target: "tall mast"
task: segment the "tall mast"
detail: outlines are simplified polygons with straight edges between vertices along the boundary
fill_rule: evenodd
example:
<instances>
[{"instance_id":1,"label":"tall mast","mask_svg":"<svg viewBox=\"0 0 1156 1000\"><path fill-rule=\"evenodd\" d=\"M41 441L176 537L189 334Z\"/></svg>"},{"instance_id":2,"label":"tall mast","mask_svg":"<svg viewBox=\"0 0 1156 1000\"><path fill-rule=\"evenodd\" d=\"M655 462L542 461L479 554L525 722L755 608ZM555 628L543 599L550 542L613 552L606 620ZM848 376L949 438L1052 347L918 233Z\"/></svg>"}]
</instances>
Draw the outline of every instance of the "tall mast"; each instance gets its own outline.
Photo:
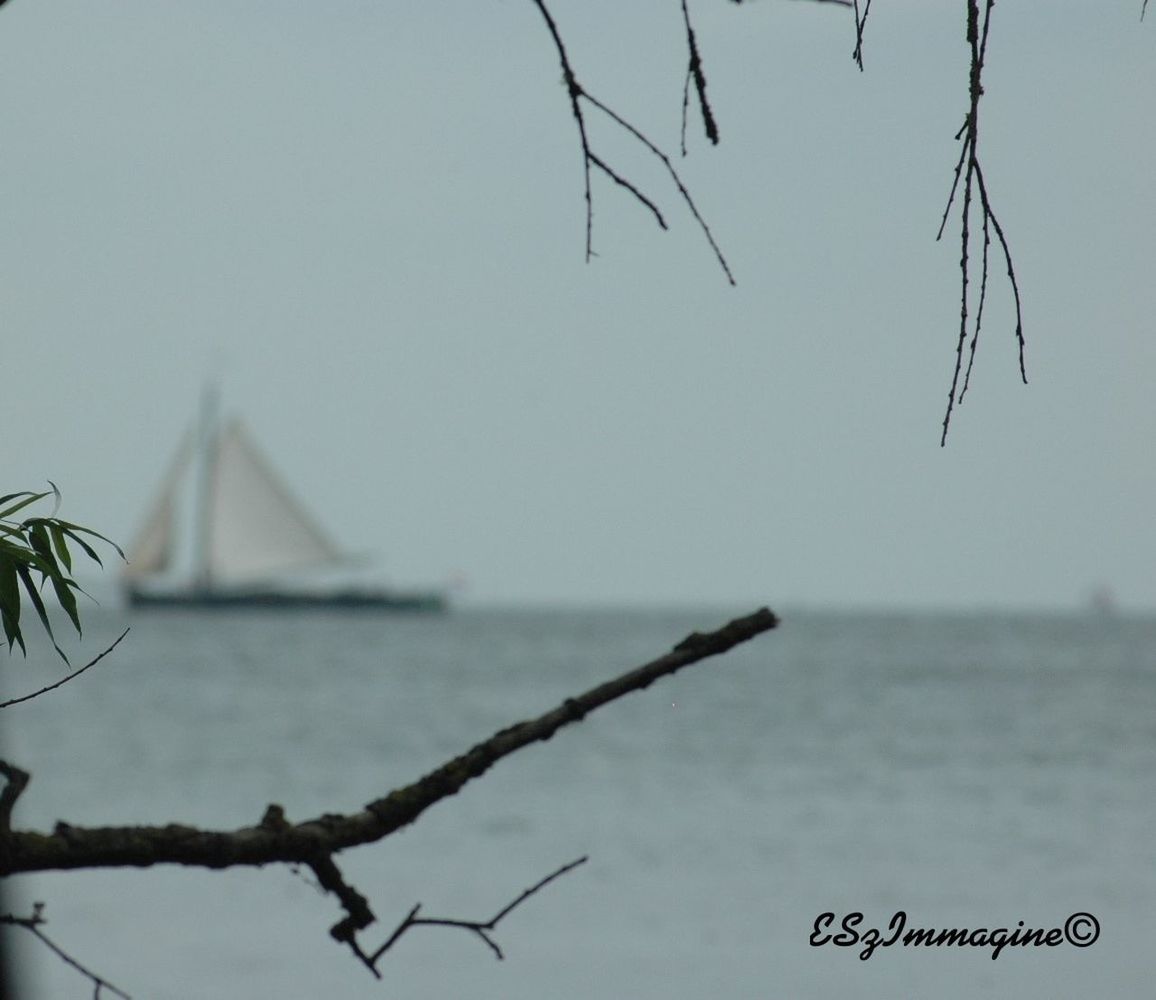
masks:
<instances>
[{"instance_id":1,"label":"tall mast","mask_svg":"<svg viewBox=\"0 0 1156 1000\"><path fill-rule=\"evenodd\" d=\"M217 425L218 391L215 383L208 383L203 387L198 436L199 468L195 502L196 506L194 537L194 587L199 592L208 592L212 585L211 550L213 507L217 470Z\"/></svg>"}]
</instances>

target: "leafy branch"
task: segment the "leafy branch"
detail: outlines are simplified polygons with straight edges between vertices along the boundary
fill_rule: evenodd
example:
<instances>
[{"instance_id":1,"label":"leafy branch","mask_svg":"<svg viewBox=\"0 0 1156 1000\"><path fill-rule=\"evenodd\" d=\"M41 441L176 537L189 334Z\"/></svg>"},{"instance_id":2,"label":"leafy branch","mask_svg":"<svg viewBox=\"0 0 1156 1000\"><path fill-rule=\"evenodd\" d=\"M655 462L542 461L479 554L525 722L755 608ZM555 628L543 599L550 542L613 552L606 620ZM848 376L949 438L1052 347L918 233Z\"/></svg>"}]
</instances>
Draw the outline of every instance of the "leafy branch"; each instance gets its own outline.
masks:
<instances>
[{"instance_id":1,"label":"leafy branch","mask_svg":"<svg viewBox=\"0 0 1156 1000\"><path fill-rule=\"evenodd\" d=\"M99 565L103 564L99 554L84 536L104 542L112 546L123 560L124 554L117 545L96 531L56 517L62 498L59 489L50 481L51 490L37 493L27 491L0 495L0 618L10 653L17 645L26 656L27 652L21 621L22 591L34 609L53 647L67 664L69 659L56 641L42 592L50 582L57 602L68 616L79 637L82 631L75 592L85 593L72 577L73 557L70 545L77 547L90 559ZM51 517L36 516L15 522L13 516L52 496L55 502Z\"/></svg>"}]
</instances>

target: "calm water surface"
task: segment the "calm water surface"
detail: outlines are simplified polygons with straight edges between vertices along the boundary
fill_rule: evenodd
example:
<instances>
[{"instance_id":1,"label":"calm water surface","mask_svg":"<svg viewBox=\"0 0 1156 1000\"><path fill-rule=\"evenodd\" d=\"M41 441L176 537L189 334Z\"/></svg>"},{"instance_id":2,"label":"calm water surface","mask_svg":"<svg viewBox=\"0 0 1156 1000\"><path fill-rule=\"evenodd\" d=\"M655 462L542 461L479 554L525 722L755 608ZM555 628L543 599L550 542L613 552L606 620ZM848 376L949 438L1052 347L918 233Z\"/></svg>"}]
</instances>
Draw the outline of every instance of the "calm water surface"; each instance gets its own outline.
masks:
<instances>
[{"instance_id":1,"label":"calm water surface","mask_svg":"<svg viewBox=\"0 0 1156 1000\"><path fill-rule=\"evenodd\" d=\"M50 935L139 1000L203 998L662 998L1132 997L1150 995L1156 956L1156 620L1094 617L837 615L787 614L781 629L600 711L580 725L513 757L394 837L338 859L380 917L366 941L376 944L418 900L429 915L485 919L542 875L585 853L592 860L513 912L495 932L508 957L499 963L476 937L450 930L417 929L400 942L377 982L326 934L340 913L305 880L286 869L216 873L173 869L33 876L12 880L22 902L46 901ZM3 714L5 753L35 776L15 815L17 827L172 822L227 828L254 824L271 801L295 818L352 809L423 773L493 732L664 651L691 630L713 628L750 607L703 613L461 612L441 619L148 614L113 655L62 691ZM884 928L899 909L919 927L1058 927L1077 910L1096 915L1101 935L1091 947L1008 948L993 962L990 948L881 948L866 962L857 949L807 944L818 915L863 912L863 926ZM91 996L83 979L19 937L24 994L32 1000ZM0 692L8 698L56 677L46 657L6 663ZM85 650L116 634L124 614L93 617Z\"/></svg>"}]
</instances>

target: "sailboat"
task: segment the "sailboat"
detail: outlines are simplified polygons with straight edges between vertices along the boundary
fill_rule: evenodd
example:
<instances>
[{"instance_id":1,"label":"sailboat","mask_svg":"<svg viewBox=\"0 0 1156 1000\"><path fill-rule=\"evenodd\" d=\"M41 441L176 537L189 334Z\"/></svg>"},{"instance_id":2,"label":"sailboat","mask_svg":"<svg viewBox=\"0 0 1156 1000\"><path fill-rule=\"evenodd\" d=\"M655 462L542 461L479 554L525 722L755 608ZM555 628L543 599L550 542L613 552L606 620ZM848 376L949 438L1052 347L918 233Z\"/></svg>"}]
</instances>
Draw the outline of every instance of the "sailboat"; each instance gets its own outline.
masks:
<instances>
[{"instance_id":1,"label":"sailboat","mask_svg":"<svg viewBox=\"0 0 1156 1000\"><path fill-rule=\"evenodd\" d=\"M218 427L214 391L206 393L199 426L187 433L128 553L123 581L126 600L133 606L202 609L231 608L318 608L426 612L445 611L448 599L443 591L401 591L378 586L320 585L318 572L349 568L358 561L339 548L289 490L257 446L239 418Z\"/></svg>"}]
</instances>

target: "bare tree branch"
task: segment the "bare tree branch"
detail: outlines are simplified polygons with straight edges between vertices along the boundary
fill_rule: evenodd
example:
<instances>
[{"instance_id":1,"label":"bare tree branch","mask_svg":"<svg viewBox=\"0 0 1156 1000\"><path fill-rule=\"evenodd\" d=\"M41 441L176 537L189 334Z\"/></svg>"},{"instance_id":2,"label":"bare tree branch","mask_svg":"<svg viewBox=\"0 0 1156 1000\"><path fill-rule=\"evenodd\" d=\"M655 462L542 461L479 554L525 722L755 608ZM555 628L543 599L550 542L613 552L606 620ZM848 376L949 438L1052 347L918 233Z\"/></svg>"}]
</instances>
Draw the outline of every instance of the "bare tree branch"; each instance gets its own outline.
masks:
<instances>
[{"instance_id":1,"label":"bare tree branch","mask_svg":"<svg viewBox=\"0 0 1156 1000\"><path fill-rule=\"evenodd\" d=\"M131 629L125 628L121 634L110 646L82 667L71 673L60 681L27 695L0 703L0 709L5 708L31 700L60 687L64 684L74 679L94 665L115 649Z\"/></svg>"},{"instance_id":2,"label":"bare tree branch","mask_svg":"<svg viewBox=\"0 0 1156 1000\"><path fill-rule=\"evenodd\" d=\"M620 116L608 106L584 91L582 96L594 106L631 134L664 164L685 203L702 230L729 282L732 286L736 284L727 262L715 240L709 227L700 213L691 196L667 155L630 122Z\"/></svg>"},{"instance_id":3,"label":"bare tree branch","mask_svg":"<svg viewBox=\"0 0 1156 1000\"><path fill-rule=\"evenodd\" d=\"M995 230L1003 254L1014 299L1016 320L1015 335L1017 341L1021 380L1027 385L1021 300L1009 246L988 194L978 153L979 123L979 102L984 92L982 80L993 0L984 0L985 8L981 22L978 0L968 0L967 38L971 51L969 78L969 109L962 126L954 138L962 144L947 202L936 239L941 239L962 178L961 239L960 271L961 275L960 322L955 361L946 410L942 424L941 446L945 445L951 416L955 405L962 402L968 388L986 303L991 228ZM968 316L972 234L970 226L973 197L977 193L984 242L981 253L979 299L968 348ZM968 351L967 370L962 371L965 347Z\"/></svg>"},{"instance_id":4,"label":"bare tree branch","mask_svg":"<svg viewBox=\"0 0 1156 1000\"><path fill-rule=\"evenodd\" d=\"M658 207L631 182L618 174L599 157L591 151L589 155L589 161L600 169L616 183L625 188L653 213L657 224L664 230L669 229L666 221Z\"/></svg>"},{"instance_id":5,"label":"bare tree branch","mask_svg":"<svg viewBox=\"0 0 1156 1000\"><path fill-rule=\"evenodd\" d=\"M664 164L685 203L702 230L729 283L733 286L735 281L727 261L668 156L639 129L609 107L592 96L578 80L556 23L544 0L531 0L545 21L560 62L573 116L577 125L583 158L584 194L586 205L586 261L590 261L594 254L592 238L593 230L593 198L591 184L591 166L596 166L629 192L654 215L662 228L666 229L665 220L653 201L642 194L639 188L612 169L592 152L582 101L588 102L626 131ZM688 43L691 47L691 72L695 77L708 136L717 142L717 131L705 93L705 79L687 13Z\"/></svg>"},{"instance_id":6,"label":"bare tree branch","mask_svg":"<svg viewBox=\"0 0 1156 1000\"><path fill-rule=\"evenodd\" d=\"M51 833L12 831L0 839L0 875L36 871L180 864L214 869L284 862L314 865L318 858L355 846L378 841L416 820L427 808L456 792L501 759L537 741L549 740L558 730L606 704L696 662L719 655L777 625L778 618L765 608L710 633L690 635L665 655L566 701L548 713L502 730L408 786L396 790L351 814L327 814L296 824L270 821L271 809L259 825L230 831L211 831L183 825L83 828L60 822ZM3 763L5 776L14 769Z\"/></svg>"},{"instance_id":7,"label":"bare tree branch","mask_svg":"<svg viewBox=\"0 0 1156 1000\"><path fill-rule=\"evenodd\" d=\"M688 55L688 66L683 91L682 142L682 154L686 155L685 135L690 81L693 79L703 120L705 134L712 144L717 145L719 141L719 134L712 110L706 95L706 80L694 32L691 24L687 0L680 0L687 37Z\"/></svg>"},{"instance_id":8,"label":"bare tree branch","mask_svg":"<svg viewBox=\"0 0 1156 1000\"><path fill-rule=\"evenodd\" d=\"M856 44L853 53L853 58L861 72L864 70L862 49L863 35L867 18L869 13L871 0L867 0L860 17L859 0L853 0L856 31Z\"/></svg>"},{"instance_id":9,"label":"bare tree branch","mask_svg":"<svg viewBox=\"0 0 1156 1000\"><path fill-rule=\"evenodd\" d=\"M379 978L377 963L403 933L416 925L458 927L476 934L502 959L501 949L489 934L508 913L552 881L586 861L585 856L564 866L529 888L486 921L419 917L420 904L414 907L380 948L370 954L361 946L357 935L377 920L366 898L345 880L333 856L350 847L377 841L411 823L432 804L452 795L503 758L535 742L550 739L554 733L608 703L691 664L724 652L778 625L778 618L766 607L710 633L691 633L663 656L578 695L541 716L504 729L415 782L366 805L362 811L350 815L327 814L299 824L289 823L281 806L271 803L256 826L230 831L204 831L189 826L82 828L59 822L51 834L10 830L11 809L29 781L28 773L0 760L0 775L7 781L0 795L0 875L58 869L146 866L167 863L213 868L284 863L310 866L322 890L334 894L345 914L329 931L336 942L347 945L361 963ZM84 970L97 984L97 996L104 981Z\"/></svg>"},{"instance_id":10,"label":"bare tree branch","mask_svg":"<svg viewBox=\"0 0 1156 1000\"><path fill-rule=\"evenodd\" d=\"M0 759L0 776L5 777L5 785L0 794L0 838L11 830L11 814L16 801L25 789L30 779L30 775L21 769L12 765Z\"/></svg>"},{"instance_id":11,"label":"bare tree branch","mask_svg":"<svg viewBox=\"0 0 1156 1000\"><path fill-rule=\"evenodd\" d=\"M492 951L498 960L505 958L500 947L490 935L500 921L523 902L552 882L587 861L588 857L584 856L559 868L523 892L486 921L473 921L449 918L427 918L418 916L422 904L415 904L383 944L371 954L366 954L354 940L348 942L358 957L376 977L381 978L377 964L390 948L410 929L417 926L457 927L475 933Z\"/></svg>"}]
</instances>

